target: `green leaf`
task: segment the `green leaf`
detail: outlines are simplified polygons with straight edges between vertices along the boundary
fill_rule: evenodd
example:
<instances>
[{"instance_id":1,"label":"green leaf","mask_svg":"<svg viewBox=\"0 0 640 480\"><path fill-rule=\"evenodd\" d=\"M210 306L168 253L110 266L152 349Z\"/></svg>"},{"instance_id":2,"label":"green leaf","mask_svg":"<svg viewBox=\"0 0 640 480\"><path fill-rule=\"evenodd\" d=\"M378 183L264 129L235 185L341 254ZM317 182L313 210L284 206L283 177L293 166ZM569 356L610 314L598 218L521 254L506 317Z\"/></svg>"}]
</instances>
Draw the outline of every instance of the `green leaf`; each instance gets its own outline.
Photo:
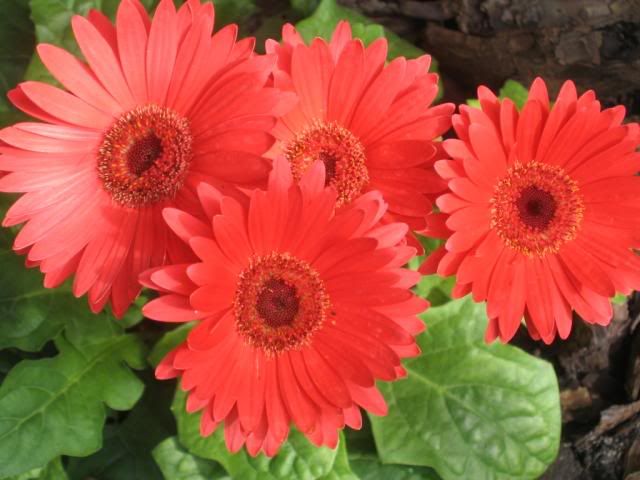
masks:
<instances>
[{"instance_id":1,"label":"green leaf","mask_svg":"<svg viewBox=\"0 0 640 480\"><path fill-rule=\"evenodd\" d=\"M42 465L59 455L83 456L93 453L101 447L103 426L105 419L105 405L116 410L126 410L132 408L142 394L143 383L126 367L145 368L145 350L136 336L123 334L121 327L104 314L90 319L71 320L64 334L57 337L55 343L60 354L52 358L22 361L11 370L0 387L0 477L18 474Z\"/></svg>"},{"instance_id":2,"label":"green leaf","mask_svg":"<svg viewBox=\"0 0 640 480\"><path fill-rule=\"evenodd\" d=\"M68 476L63 467L60 457L58 457L45 466L37 468L21 474L9 477L5 477L1 480L68 480Z\"/></svg>"},{"instance_id":3,"label":"green leaf","mask_svg":"<svg viewBox=\"0 0 640 480\"><path fill-rule=\"evenodd\" d=\"M192 322L189 322L183 324L178 327L171 330L164 334L151 350L151 351L148 357L148 362L155 368L165 356L172 350L180 344L185 341L190 331L196 323Z\"/></svg>"},{"instance_id":4,"label":"green leaf","mask_svg":"<svg viewBox=\"0 0 640 480\"><path fill-rule=\"evenodd\" d=\"M175 423L169 409L174 388L171 382L157 382L147 370L149 374L144 376L146 386L144 395L130 413L115 415L105 427L103 447L93 455L83 458L71 458L68 467L69 476L73 480L84 480L88 478L98 478L102 480L164 480L161 472L153 458L152 453L157 444L175 433Z\"/></svg>"},{"instance_id":5,"label":"green leaf","mask_svg":"<svg viewBox=\"0 0 640 480\"><path fill-rule=\"evenodd\" d=\"M432 306L439 306L451 300L451 292L455 284L455 279L453 276L449 277L442 277L438 275L423 276L415 289L416 294L428 300ZM422 245L425 251L425 255L418 256L411 259L408 264L408 267L413 270L417 270L429 254L430 254L443 243L441 240L425 237L418 234L418 238Z\"/></svg>"},{"instance_id":6,"label":"green leaf","mask_svg":"<svg viewBox=\"0 0 640 480\"><path fill-rule=\"evenodd\" d=\"M237 23L241 24L249 17L257 11L257 8L254 0L217 0L214 2L215 10L215 20L216 30L218 30L225 25L232 23Z\"/></svg>"},{"instance_id":7,"label":"green leaf","mask_svg":"<svg viewBox=\"0 0 640 480\"><path fill-rule=\"evenodd\" d=\"M353 37L361 39L365 45L368 45L377 39L385 36L385 32L384 28L380 25L376 24L354 23L352 25L352 33Z\"/></svg>"},{"instance_id":8,"label":"green leaf","mask_svg":"<svg viewBox=\"0 0 640 480\"><path fill-rule=\"evenodd\" d=\"M474 108L481 109L481 105L479 100L474 98L475 99L467 99L466 104Z\"/></svg>"},{"instance_id":9,"label":"green leaf","mask_svg":"<svg viewBox=\"0 0 640 480\"><path fill-rule=\"evenodd\" d=\"M444 479L533 479L538 477L556 457L559 445L561 424L558 385L552 365L511 346L495 342L488 346L483 339L486 322L484 305L473 303L469 297L427 310L423 317L428 329L418 340L423 353L420 357L406 361L408 379L379 385L389 404L389 416L371 418L376 443L382 462L434 467Z\"/></svg>"},{"instance_id":10,"label":"green leaf","mask_svg":"<svg viewBox=\"0 0 640 480\"><path fill-rule=\"evenodd\" d=\"M382 464L378 458L374 455L350 455L350 462L353 470L361 480L440 480L440 478L433 469L426 467L411 466L390 464L386 465Z\"/></svg>"},{"instance_id":11,"label":"green leaf","mask_svg":"<svg viewBox=\"0 0 640 480\"><path fill-rule=\"evenodd\" d=\"M34 27L29 17L29 9L28 0L2 0L0 23L0 126L8 124L18 120L21 115L11 105L6 98L6 93L17 84L24 74L33 52L35 40Z\"/></svg>"},{"instance_id":12,"label":"green leaf","mask_svg":"<svg viewBox=\"0 0 640 480\"><path fill-rule=\"evenodd\" d=\"M346 429L344 433L345 435L349 462L354 473L362 480L440 480L440 478L433 469L425 467L418 467L402 465L383 465L378 456L371 428L371 423L368 417L364 416L361 430Z\"/></svg>"},{"instance_id":13,"label":"green leaf","mask_svg":"<svg viewBox=\"0 0 640 480\"><path fill-rule=\"evenodd\" d=\"M148 299L145 295L145 292L141 292L143 293L137 297L129 308L123 316L118 322L126 329L131 328L138 324L144 319L144 315L142 313L142 307L147 303Z\"/></svg>"},{"instance_id":14,"label":"green leaf","mask_svg":"<svg viewBox=\"0 0 640 480\"><path fill-rule=\"evenodd\" d=\"M317 7L319 3L319 0L290 0L290 4L294 11L298 14L304 17L311 15Z\"/></svg>"},{"instance_id":15,"label":"green leaf","mask_svg":"<svg viewBox=\"0 0 640 480\"><path fill-rule=\"evenodd\" d=\"M501 99L508 98L512 100L518 109L522 109L526 102L528 95L528 89L518 82L513 80L507 80L503 86L500 90L499 94Z\"/></svg>"},{"instance_id":16,"label":"green leaf","mask_svg":"<svg viewBox=\"0 0 640 480\"><path fill-rule=\"evenodd\" d=\"M376 32L377 36L385 36L389 44L388 58L392 59L399 56L404 56L408 58L416 58L426 53L422 50L388 30L382 27L366 17L355 11L341 6L334 0L322 0L313 14L309 17L299 22L296 27L305 40L309 41L318 36L326 39L330 39L333 31L340 20L346 20L353 24L374 25L377 30L372 30L354 26L353 31L356 37L356 30L360 33L366 32L365 43L376 38L371 36L371 32ZM435 60L432 64L431 70L436 71Z\"/></svg>"},{"instance_id":17,"label":"green leaf","mask_svg":"<svg viewBox=\"0 0 640 480\"><path fill-rule=\"evenodd\" d=\"M304 435L294 430L290 432L288 439L275 457L269 458L262 454L252 458L243 450L235 454L229 453L225 444L222 427L208 437L202 437L199 430L200 414L187 414L185 408L186 394L178 387L172 409L178 425L178 436L180 443L195 455L219 462L232 478L247 480L270 480L295 478L305 480L356 480L350 470L342 437L339 447L334 450L324 447L316 447L307 440Z\"/></svg>"},{"instance_id":18,"label":"green leaf","mask_svg":"<svg viewBox=\"0 0 640 480\"><path fill-rule=\"evenodd\" d=\"M98 478L102 480L163 480L163 476L152 456L152 452L156 445L175 433L175 422L169 408L171 404L174 388L172 382L158 382L148 370L143 376L146 385L143 396L130 413L114 415L106 425L104 431L104 440L102 449L87 458L70 458L68 469L71 480L84 480L88 478Z\"/></svg>"},{"instance_id":19,"label":"green leaf","mask_svg":"<svg viewBox=\"0 0 640 480\"><path fill-rule=\"evenodd\" d=\"M170 437L158 445L153 451L153 456L163 474L165 479L170 480L231 480L222 467L216 462L200 458L187 452L179 443L176 437Z\"/></svg>"},{"instance_id":20,"label":"green leaf","mask_svg":"<svg viewBox=\"0 0 640 480\"><path fill-rule=\"evenodd\" d=\"M50 43L61 47L77 55L79 51L73 35L70 21L73 15L86 15L90 9L98 9L114 20L121 0L10 0L24 3L29 2L31 7L31 17L35 25L36 37L39 43ZM241 23L258 10L253 0L215 0L216 20L216 30L229 23L236 22ZM42 63L36 53L32 56L33 45L28 49L25 67L28 63L25 79L58 84ZM141 0L147 11L153 12L160 0ZM184 0L174 0L175 6L180 6Z\"/></svg>"},{"instance_id":21,"label":"green leaf","mask_svg":"<svg viewBox=\"0 0 640 480\"><path fill-rule=\"evenodd\" d=\"M27 269L24 265L24 257L16 255L12 250L12 234L4 228L0 233L0 270L4 273L0 277L0 342L0 348L14 347L29 351L38 351L49 340L59 333L66 322L75 320L94 321L94 316L87 307L85 301L75 299L68 288L44 289L42 275L35 269Z\"/></svg>"},{"instance_id":22,"label":"green leaf","mask_svg":"<svg viewBox=\"0 0 640 480\"><path fill-rule=\"evenodd\" d=\"M612 303L620 305L622 304L626 304L628 300L627 296L621 293L617 293L612 299Z\"/></svg>"},{"instance_id":23,"label":"green leaf","mask_svg":"<svg viewBox=\"0 0 640 480\"><path fill-rule=\"evenodd\" d=\"M432 307L443 305L451 300L451 292L455 284L455 277L441 277L438 275L428 275L423 277L415 288L416 293L430 302Z\"/></svg>"},{"instance_id":24,"label":"green leaf","mask_svg":"<svg viewBox=\"0 0 640 480\"><path fill-rule=\"evenodd\" d=\"M521 110L524 106L528 97L528 91L526 87L514 80L508 79L499 91L499 99L502 100L508 98L513 101L517 109ZM467 99L466 103L471 107L481 109L481 105L479 100L475 98L471 99Z\"/></svg>"}]
</instances>

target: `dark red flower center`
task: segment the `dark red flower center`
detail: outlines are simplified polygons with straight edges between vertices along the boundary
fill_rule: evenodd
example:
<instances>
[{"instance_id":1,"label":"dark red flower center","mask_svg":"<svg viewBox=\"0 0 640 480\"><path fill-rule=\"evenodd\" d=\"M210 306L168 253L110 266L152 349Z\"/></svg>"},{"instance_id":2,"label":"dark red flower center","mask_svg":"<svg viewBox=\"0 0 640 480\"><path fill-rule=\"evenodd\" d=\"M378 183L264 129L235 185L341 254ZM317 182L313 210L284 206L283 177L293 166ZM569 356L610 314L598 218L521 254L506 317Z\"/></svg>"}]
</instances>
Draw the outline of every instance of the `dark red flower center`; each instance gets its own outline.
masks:
<instances>
[{"instance_id":1,"label":"dark red flower center","mask_svg":"<svg viewBox=\"0 0 640 480\"><path fill-rule=\"evenodd\" d=\"M555 215L557 204L553 197L550 193L535 186L531 186L522 190L519 197L516 201L520 216L521 221L532 228L539 229L545 229L551 222Z\"/></svg>"},{"instance_id":2,"label":"dark red flower center","mask_svg":"<svg viewBox=\"0 0 640 480\"><path fill-rule=\"evenodd\" d=\"M324 322L329 301L323 282L316 271L306 262L286 253L272 253L267 255L253 257L248 266L240 275L233 306L237 330L247 344L260 349L268 356L274 356L292 349L298 349L307 344Z\"/></svg>"},{"instance_id":3,"label":"dark red flower center","mask_svg":"<svg viewBox=\"0 0 640 480\"><path fill-rule=\"evenodd\" d=\"M282 279L272 278L263 284L261 292L258 296L256 304L256 309L259 315L269 327L276 328L291 325L294 321L299 309L299 300L297 296L297 288L286 283Z\"/></svg>"},{"instance_id":4,"label":"dark red flower center","mask_svg":"<svg viewBox=\"0 0 640 480\"><path fill-rule=\"evenodd\" d=\"M575 238L580 227L584 212L584 205L577 183L567 175L561 167L533 161L527 164L516 163L497 184L491 202L491 226L508 246L527 256L542 257L551 253L557 253L562 246Z\"/></svg>"},{"instance_id":5,"label":"dark red flower center","mask_svg":"<svg viewBox=\"0 0 640 480\"><path fill-rule=\"evenodd\" d=\"M348 130L335 122L324 122L316 121L296 136L286 147L284 151L287 158L291 164L292 172L295 179L299 180L311 165L318 160L324 162L326 174L325 184L336 188L338 195L337 202L338 206L347 204L359 195L368 183L369 179L366 163L365 149L359 140Z\"/></svg>"},{"instance_id":6,"label":"dark red flower center","mask_svg":"<svg viewBox=\"0 0 640 480\"><path fill-rule=\"evenodd\" d=\"M153 131L151 131L144 137L132 144L127 153L127 159L129 171L134 175L140 176L151 167L152 167L156 160L162 156L162 141L157 137Z\"/></svg>"},{"instance_id":7,"label":"dark red flower center","mask_svg":"<svg viewBox=\"0 0 640 480\"><path fill-rule=\"evenodd\" d=\"M106 191L110 193L115 202L126 207L140 207L173 198L184 183L192 156L192 138L188 121L170 109L153 105L144 105L136 108L122 115L105 134L98 152L98 174Z\"/></svg>"}]
</instances>

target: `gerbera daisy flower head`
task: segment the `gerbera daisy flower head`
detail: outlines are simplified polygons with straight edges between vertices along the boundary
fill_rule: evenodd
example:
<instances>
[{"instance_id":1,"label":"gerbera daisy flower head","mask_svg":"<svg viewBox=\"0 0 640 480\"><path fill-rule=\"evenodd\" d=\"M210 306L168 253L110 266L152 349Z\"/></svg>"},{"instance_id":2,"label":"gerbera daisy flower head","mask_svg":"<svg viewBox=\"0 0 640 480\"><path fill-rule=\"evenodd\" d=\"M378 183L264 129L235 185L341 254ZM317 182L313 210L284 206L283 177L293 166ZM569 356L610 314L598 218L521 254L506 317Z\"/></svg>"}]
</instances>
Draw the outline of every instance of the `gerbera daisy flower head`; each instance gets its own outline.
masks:
<instances>
[{"instance_id":1,"label":"gerbera daisy flower head","mask_svg":"<svg viewBox=\"0 0 640 480\"><path fill-rule=\"evenodd\" d=\"M445 189L445 184L433 170L433 163L440 156L440 142L433 141L450 128L454 104L432 105L438 91L437 74L429 73L430 59L428 54L411 61L400 56L385 66L387 55L387 39L380 38L365 48L361 40L352 38L350 24L343 21L336 28L330 42L317 38L307 46L292 25L285 25L282 32L283 44L271 40L266 43L267 52L278 53L278 67L273 75L275 86L283 90L295 92L299 99L298 105L280 119L274 131L277 142L270 154L284 156L291 164L294 177L298 179L318 159L325 163L328 183L338 190L338 205L346 205L363 193L372 190L380 190L389 206L383 222L404 221L415 231L425 227L424 217L432 212L432 199Z\"/></svg>"},{"instance_id":2,"label":"gerbera daisy flower head","mask_svg":"<svg viewBox=\"0 0 640 480\"><path fill-rule=\"evenodd\" d=\"M347 425L358 429L361 425L360 407L378 415L386 413L386 403L374 384L377 379L391 381L405 375L399 359L419 354L414 338L425 327L417 317L429 304L411 292L421 275L401 267L415 254L415 248L401 244L408 227L402 223L380 224L387 206L378 192L367 193L336 212L337 192L325 185L324 163L316 161L296 184L287 161L276 158L267 191L254 190L247 207L203 183L197 192L208 217L205 222L177 209L165 209L165 217L170 227L192 248L198 258L197 262L167 265L144 272L140 281L162 294L143 307L147 318L174 323L199 320L185 342L166 356L156 369L157 378L182 377L181 387L188 392L187 411L201 411L201 433L208 436L223 422L227 447L234 452L244 445L252 456L261 451L273 456L288 434L291 422L315 444L336 447L339 429Z\"/></svg>"},{"instance_id":3,"label":"gerbera daisy flower head","mask_svg":"<svg viewBox=\"0 0 640 480\"><path fill-rule=\"evenodd\" d=\"M486 301L489 323L486 336L489 342L499 336L505 343L513 337L523 318L532 337L550 344L557 335L566 340L571 330L573 309L588 323L607 325L613 315L609 299L617 292L627 294L640 287L640 261L634 250L640 246L640 178L636 175L640 166L640 155L636 150L640 141L640 127L636 124L622 124L625 114L623 106L603 109L591 90L578 97L573 83L568 81L562 87L555 102L551 107L545 82L538 78L532 83L526 103L520 113L509 99L500 100L484 86L478 89L481 109L460 106L460 113L452 118L457 138L444 141L444 148L453 159L436 162L436 170L448 183L450 192L438 197L437 204L444 215L433 218L427 234L446 238L446 244L427 258L421 269L425 273L456 274L455 296L471 293L476 301Z\"/></svg>"},{"instance_id":4,"label":"gerbera daisy flower head","mask_svg":"<svg viewBox=\"0 0 640 480\"><path fill-rule=\"evenodd\" d=\"M115 26L97 10L72 19L73 31L86 63L56 46L41 44L37 50L44 64L65 89L38 82L24 82L8 94L15 106L44 122L40 123L19 123L0 131L0 170L7 173L0 181L0 191L25 193L6 214L4 226L26 223L16 238L14 249L27 254L28 265L38 266L45 274L45 287L54 287L75 273L73 292L78 296L87 293L92 310L99 311L110 299L115 313L121 316L139 291L137 277L141 271L163 263L166 257L180 257L186 251L164 224L160 215L163 207L198 205L194 185L205 180L232 195L236 186L252 186L265 181L271 163L261 157L273 144L274 115L283 95L265 85L275 60L272 56L253 56L254 39L236 41L237 25L229 25L212 35L214 12L212 4L189 0L177 12L171 0L162 0L151 21L139 0L123 0L118 9Z\"/></svg>"}]
</instances>

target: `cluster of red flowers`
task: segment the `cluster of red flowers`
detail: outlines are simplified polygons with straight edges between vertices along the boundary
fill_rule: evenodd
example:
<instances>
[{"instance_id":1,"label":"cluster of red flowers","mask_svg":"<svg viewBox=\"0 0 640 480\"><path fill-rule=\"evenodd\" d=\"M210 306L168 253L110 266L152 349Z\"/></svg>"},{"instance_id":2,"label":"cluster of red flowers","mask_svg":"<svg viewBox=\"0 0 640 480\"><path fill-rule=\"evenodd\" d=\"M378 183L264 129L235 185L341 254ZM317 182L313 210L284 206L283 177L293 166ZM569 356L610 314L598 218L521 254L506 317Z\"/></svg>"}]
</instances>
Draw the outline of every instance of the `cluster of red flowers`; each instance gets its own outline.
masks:
<instances>
[{"instance_id":1,"label":"cluster of red flowers","mask_svg":"<svg viewBox=\"0 0 640 480\"><path fill-rule=\"evenodd\" d=\"M160 294L143 308L147 317L162 322L197 322L184 343L171 352L156 369L157 378L181 377L189 411L201 411L201 433L207 436L223 422L228 449L275 454L293 424L316 445L336 446L340 427L361 427L360 408L383 415L387 407L374 382L405 376L400 360L420 353L414 338L424 327L418 316L429 304L411 292L421 274L403 267L422 249L414 232L447 240L422 264L421 273L456 274L455 295L487 302L488 338L509 341L524 318L531 335L547 342L570 333L573 309L586 321L606 325L611 317L610 296L640 287L640 261L634 252L640 241L639 125L622 125L624 110L620 107L602 110L592 91L578 97L573 83L566 82L552 107L543 81L535 80L523 111L480 87L480 109L450 104L432 105L438 90L437 76L428 72L430 58L387 60L387 42L382 38L365 47L342 22L329 42L319 38L307 45L291 25L284 26L282 42L267 41L266 55L254 54L254 39L236 40L237 26L230 25L213 34L213 5L189 0L177 12L171 0L162 0L151 21L139 0L122 0L114 25L98 11L72 20L73 30L85 61L49 44L37 47L42 60L64 89L37 82L23 82L8 95L18 108L43 122L22 122L0 131L0 191L24 193L5 214L4 226L23 224L13 247L44 273L45 287L56 287L72 276L75 296L86 295L95 313L108 304L121 317L144 285ZM452 125L458 138L439 141Z\"/></svg>"}]
</instances>

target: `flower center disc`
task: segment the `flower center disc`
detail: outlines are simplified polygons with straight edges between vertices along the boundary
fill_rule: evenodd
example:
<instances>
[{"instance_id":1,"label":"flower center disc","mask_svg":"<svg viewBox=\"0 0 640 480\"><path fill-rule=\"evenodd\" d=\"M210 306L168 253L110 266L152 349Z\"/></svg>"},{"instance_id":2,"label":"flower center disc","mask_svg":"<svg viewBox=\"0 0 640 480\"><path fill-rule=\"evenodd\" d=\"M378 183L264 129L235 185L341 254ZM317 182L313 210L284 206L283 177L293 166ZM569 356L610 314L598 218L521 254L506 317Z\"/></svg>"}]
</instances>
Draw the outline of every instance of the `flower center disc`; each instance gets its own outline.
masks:
<instances>
[{"instance_id":1,"label":"flower center disc","mask_svg":"<svg viewBox=\"0 0 640 480\"><path fill-rule=\"evenodd\" d=\"M170 109L153 105L144 105L136 108L122 115L106 133L98 152L98 174L106 191L110 193L115 202L126 207L137 207L152 204L162 200L173 198L184 182L192 156L192 138L188 121Z\"/></svg>"},{"instance_id":2,"label":"flower center disc","mask_svg":"<svg viewBox=\"0 0 640 480\"><path fill-rule=\"evenodd\" d=\"M285 156L290 162L294 178L298 181L313 163L319 160L324 163L326 173L325 184L335 187L338 193L337 204L340 206L348 203L358 196L369 181L364 147L352 133L335 122L326 122L315 121L285 147Z\"/></svg>"},{"instance_id":3,"label":"flower center disc","mask_svg":"<svg viewBox=\"0 0 640 480\"><path fill-rule=\"evenodd\" d=\"M233 307L238 332L249 345L262 349L267 356L275 356L286 351L299 348L308 343L313 335L323 324L330 303L323 283L318 274L309 264L286 253L272 253L264 256L255 256L251 259L248 267L240 274Z\"/></svg>"},{"instance_id":4,"label":"flower center disc","mask_svg":"<svg viewBox=\"0 0 640 480\"><path fill-rule=\"evenodd\" d=\"M506 176L497 183L491 202L491 226L508 246L527 256L542 257L550 253L557 253L561 246L575 238L584 214L584 204L577 185L560 167L534 161L527 164L516 164L509 169Z\"/></svg>"}]
</instances>

